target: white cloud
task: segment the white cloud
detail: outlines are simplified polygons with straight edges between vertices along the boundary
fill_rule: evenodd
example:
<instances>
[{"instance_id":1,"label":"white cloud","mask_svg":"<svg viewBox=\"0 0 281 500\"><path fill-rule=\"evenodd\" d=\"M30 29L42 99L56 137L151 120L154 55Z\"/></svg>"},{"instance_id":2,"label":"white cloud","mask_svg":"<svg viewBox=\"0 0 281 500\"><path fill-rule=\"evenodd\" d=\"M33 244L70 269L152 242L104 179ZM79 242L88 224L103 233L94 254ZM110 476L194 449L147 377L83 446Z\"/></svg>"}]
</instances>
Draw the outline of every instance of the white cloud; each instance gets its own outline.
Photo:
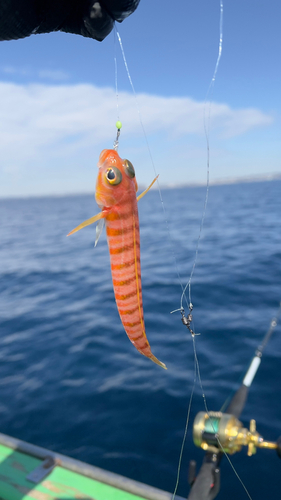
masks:
<instances>
[{"instance_id":1,"label":"white cloud","mask_svg":"<svg viewBox=\"0 0 281 500\"><path fill-rule=\"evenodd\" d=\"M6 176L4 180L5 191L0 191L1 195L13 192L12 183L18 183L18 188L32 193L32 184L38 192L41 177L46 189L52 190L49 177L53 174L58 192L63 191L64 184L66 191L87 188L87 180L75 182L75 168L86 168L84 165L97 162L96 151L105 147L111 147L116 131L114 123L117 119L115 90L108 88L98 88L90 84L70 85L19 85L11 83L0 83L0 171ZM157 140L163 149L166 140L175 141L182 137L195 137L193 151L196 151L196 141L204 137L203 117L205 104L188 98L169 98L140 94L138 98L138 104L147 134L152 141ZM222 141L245 133L256 127L265 127L272 123L273 118L257 109L233 109L227 105L213 102L211 106L211 128L212 136L217 135ZM128 93L120 92L119 97L120 118L123 122L122 135L122 144L133 145L135 149L144 147L138 143L140 137L144 143L134 96ZM48 176L48 182L44 183Z\"/></svg>"},{"instance_id":2,"label":"white cloud","mask_svg":"<svg viewBox=\"0 0 281 500\"><path fill-rule=\"evenodd\" d=\"M67 72L61 70L46 69L36 70L34 68L22 67L18 67L6 65L1 67L0 69L3 73L12 77L24 77L35 80L36 79L45 80L49 81L52 80L55 82L68 80L70 76Z\"/></svg>"},{"instance_id":3,"label":"white cloud","mask_svg":"<svg viewBox=\"0 0 281 500\"><path fill-rule=\"evenodd\" d=\"M39 78L44 79L50 80L57 81L67 80L69 77L68 73L64 72L66 71L58 70L50 70L44 69L46 70L40 70L38 73Z\"/></svg>"}]
</instances>

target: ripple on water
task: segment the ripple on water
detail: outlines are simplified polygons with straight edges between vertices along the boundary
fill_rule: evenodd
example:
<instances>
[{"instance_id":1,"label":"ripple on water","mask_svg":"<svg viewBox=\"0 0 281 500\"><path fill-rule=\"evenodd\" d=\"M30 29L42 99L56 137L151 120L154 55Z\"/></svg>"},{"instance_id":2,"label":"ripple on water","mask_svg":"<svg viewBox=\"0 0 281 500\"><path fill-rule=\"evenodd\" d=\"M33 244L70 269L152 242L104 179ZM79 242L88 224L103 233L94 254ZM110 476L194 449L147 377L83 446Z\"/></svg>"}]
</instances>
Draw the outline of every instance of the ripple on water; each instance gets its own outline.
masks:
<instances>
[{"instance_id":1,"label":"ripple on water","mask_svg":"<svg viewBox=\"0 0 281 500\"><path fill-rule=\"evenodd\" d=\"M151 192L139 205L140 212L143 300L147 335L154 354L168 365L166 372L135 351L123 330L114 301L107 248L104 235L94 249L94 228L87 228L71 238L64 237L72 228L95 212L93 196L21 200L0 200L1 209L6 213L0 231L1 244L0 315L0 399L1 431L164 489L173 490L189 400L194 380L194 363L193 344L188 330L182 325L180 313L169 314L180 306L181 286L188 280L193 263L205 194L202 188L163 190L171 239L168 235L157 191ZM192 301L194 305L194 327L201 335L196 338L196 346L203 386L209 409L218 410L238 384L280 303L281 249L281 203L280 182L211 187L205 222L192 284ZM246 422L251 418L256 418L258 429L265 438L275 439L280 433L280 386L278 377L281 352L277 328L266 349L242 419ZM240 455L239 460L246 472L245 486L256 484L261 488L265 453L261 450L255 457L254 467ZM259 492L253 498L278 497L277 479L279 472L277 458L267 453L266 494L262 497ZM190 428L185 449L179 494L187 496L188 489L185 471L191 458L202 459L202 454L193 447ZM229 474L227 494L222 484L222 497L234 500L242 494L237 479ZM201 389L197 380L191 411L191 419L204 408ZM174 265L175 256L178 263L179 278Z\"/></svg>"}]
</instances>

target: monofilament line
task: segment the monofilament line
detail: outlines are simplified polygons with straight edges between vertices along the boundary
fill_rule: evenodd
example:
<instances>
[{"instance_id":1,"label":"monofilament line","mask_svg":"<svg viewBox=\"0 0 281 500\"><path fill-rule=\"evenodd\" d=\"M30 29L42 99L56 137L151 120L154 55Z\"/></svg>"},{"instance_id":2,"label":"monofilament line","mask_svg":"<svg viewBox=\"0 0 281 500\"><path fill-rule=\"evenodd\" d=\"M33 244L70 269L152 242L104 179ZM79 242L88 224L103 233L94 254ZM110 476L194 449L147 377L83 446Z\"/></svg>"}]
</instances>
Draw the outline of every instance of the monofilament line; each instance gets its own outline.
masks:
<instances>
[{"instance_id":1,"label":"monofilament line","mask_svg":"<svg viewBox=\"0 0 281 500\"><path fill-rule=\"evenodd\" d=\"M137 96L130 73L127 62L122 42L120 35L115 24L115 29L116 33L119 43L123 59L127 74L133 93L135 99L135 103L140 123L143 133L149 155L152 166L154 171L155 177L158 177L155 166L151 151L148 140L144 125L142 119L140 109L138 102ZM174 250L174 246L172 240L167 216L162 195L158 178L157 179L157 185L161 204L163 212L168 234L169 240L171 245L175 268L177 275L178 280L183 293L184 287L180 275L178 266L177 261Z\"/></svg>"},{"instance_id":2,"label":"monofilament line","mask_svg":"<svg viewBox=\"0 0 281 500\"><path fill-rule=\"evenodd\" d=\"M210 83L206 96L204 106L204 129L206 141L207 155L207 171L206 192L200 226L196 246L194 259L189 279L182 292L180 303L180 311L184 311L183 304L184 298L189 309L192 310L191 291L191 283L196 265L199 249L199 245L203 228L205 218L209 192L210 168L210 149L209 145L210 123L212 97L212 93L222 53L223 35L223 0L220 0L220 12L219 35L219 45L218 54L213 76ZM207 414L208 412L206 398L203 389L196 350L195 335L192 335L195 365L195 377L190 400L191 401L193 395L196 379L196 371L197 373ZM187 422L183 440L180 454L176 484L173 496L174 499L178 486L180 469L181 465L183 448L185 443L189 418L190 406L188 410ZM228 456L227 456L232 468L242 484L250 499L251 498L249 494L234 468ZM206 113L208 97L210 97L208 112L208 118L206 121ZM185 294L188 287L188 302Z\"/></svg>"},{"instance_id":3,"label":"monofilament line","mask_svg":"<svg viewBox=\"0 0 281 500\"><path fill-rule=\"evenodd\" d=\"M194 374L193 385L189 401L187 414L184 432L180 452L178 463L177 472L176 482L174 490L172 497L172 500L176 499L175 498L178 487L180 476L181 467L184 448L186 440L189 423L191 407L195 388L196 382L196 377L197 369L195 359L194 357Z\"/></svg>"},{"instance_id":4,"label":"monofilament line","mask_svg":"<svg viewBox=\"0 0 281 500\"><path fill-rule=\"evenodd\" d=\"M195 388L196 378L196 374L197 372L205 407L208 414L209 414L200 374L198 358L197 357L195 342L195 336L192 336L193 343L195 367L194 372L194 380L188 407L187 417L185 427L183 439L178 463L176 484L172 499L174 500L178 486L182 459L184 446L186 439L192 401ZM151 161L154 171L156 177L157 174L142 119L135 89L131 77L125 55L120 35L115 27L128 77L135 99L136 107ZM208 188L207 190L203 214L200 227L199 235L197 243L195 259L191 274L190 279L185 288L183 288L179 272L176 258L174 252L173 253L176 268L179 282L182 289L181 306L182 311L182 302L185 295L186 288L190 285L191 279L195 268L200 238L203 226L208 197ZM223 5L223 1L220 0L220 35L219 52L214 73L206 98L205 102L207 102L207 98L211 88L214 84L221 55L222 47ZM158 188L161 202L171 243L172 241L165 210L159 183L157 179ZM207 188L209 187L209 130L205 128L205 134L207 132L207 165L208 169ZM227 454L225 454L232 468L247 494L249 499L252 500L244 484L238 475ZM223 452L224 451L222 446L218 439L219 446ZM210 105L209 107L209 117L210 115ZM189 300L189 305L191 304L191 300Z\"/></svg>"},{"instance_id":5,"label":"monofilament line","mask_svg":"<svg viewBox=\"0 0 281 500\"><path fill-rule=\"evenodd\" d=\"M148 150L150 158L154 171L155 176L157 176L157 174L155 166L151 152L148 141L145 129L143 123L141 115L139 106L136 92L133 83L128 66L123 46L121 38L119 33L117 29L115 24L115 29L116 33L119 43L124 63L129 81L134 95L136 107L139 118L140 123L143 133Z\"/></svg>"},{"instance_id":6,"label":"monofilament line","mask_svg":"<svg viewBox=\"0 0 281 500\"><path fill-rule=\"evenodd\" d=\"M204 129L206 141L207 155L207 171L206 192L202 215L196 247L194 260L193 263L189 279L182 293L181 300L181 310L183 307L183 301L185 294L187 288L188 288L189 304L192 302L191 297L191 284L194 272L196 266L199 249L200 240L205 219L206 211L208 200L209 193L210 173L210 149L209 145L210 127L211 108L212 102L212 95L215 82L220 61L222 53L223 43L223 0L220 0L220 11L219 34L219 43L218 54L214 71L205 99L204 106ZM208 115L206 119L206 111L208 108ZM208 98L209 100L209 106L208 103Z\"/></svg>"},{"instance_id":7,"label":"monofilament line","mask_svg":"<svg viewBox=\"0 0 281 500\"><path fill-rule=\"evenodd\" d=\"M117 60L116 51L117 53L116 46L116 33L114 29L114 57L115 75L115 87L116 99L117 115L117 119L119 122L119 102L118 85L118 73Z\"/></svg>"},{"instance_id":8,"label":"monofilament line","mask_svg":"<svg viewBox=\"0 0 281 500\"><path fill-rule=\"evenodd\" d=\"M194 259L189 279L185 287L182 292L179 311L183 312L183 300L185 299L190 311L192 311L191 290L191 283L196 265L199 250L199 246L205 218L209 192L210 174L210 146L209 142L210 132L210 123L212 99L212 95L218 69L222 53L223 41L223 0L220 0L220 11L219 34L219 43L218 54L213 75L205 98L204 109L204 129L206 141L207 157L207 172L206 193L204 202L202 215L196 247ZM210 417L202 382L196 348L195 338L195 334L191 336L193 344L195 368L195 372L194 383L189 405L186 425L181 450L179 460L176 484L172 499L174 500L178 485L183 449L185 443L189 418L190 407L195 385L197 375L199 382L206 412L208 414L212 427L213 427L212 421ZM220 449L225 455L231 467L242 486L249 499L252 500L250 495L246 487L236 471L228 455L226 454L218 437L216 438ZM188 287L188 303L185 294ZM206 119L206 111L208 108L208 114ZM213 428L214 434L216 430Z\"/></svg>"},{"instance_id":9,"label":"monofilament line","mask_svg":"<svg viewBox=\"0 0 281 500\"><path fill-rule=\"evenodd\" d=\"M196 349L195 341L195 337L192 337L193 342L194 356L196 368L197 373L200 387L202 392L202 395L206 412L207 414L219 447L224 454L228 461L235 475L239 481L249 499L249 500L253 500L250 494L242 480L237 472L228 455L225 451L213 425L212 419L208 409L207 404L206 398L203 387L201 376L198 359Z\"/></svg>"}]
</instances>

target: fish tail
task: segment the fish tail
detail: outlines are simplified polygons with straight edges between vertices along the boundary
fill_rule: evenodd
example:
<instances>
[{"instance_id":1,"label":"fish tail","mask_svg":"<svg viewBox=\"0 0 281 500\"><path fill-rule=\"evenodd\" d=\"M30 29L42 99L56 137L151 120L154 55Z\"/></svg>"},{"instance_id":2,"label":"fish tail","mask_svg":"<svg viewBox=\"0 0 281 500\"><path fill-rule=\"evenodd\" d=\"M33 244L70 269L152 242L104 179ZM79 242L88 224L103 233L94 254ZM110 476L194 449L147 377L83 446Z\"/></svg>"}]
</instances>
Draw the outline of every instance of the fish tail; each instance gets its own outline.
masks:
<instances>
[{"instance_id":1,"label":"fish tail","mask_svg":"<svg viewBox=\"0 0 281 500\"><path fill-rule=\"evenodd\" d=\"M151 356L149 356L149 360L150 359L158 365L165 369L167 369L166 365L163 362L159 361L151 352Z\"/></svg>"}]
</instances>

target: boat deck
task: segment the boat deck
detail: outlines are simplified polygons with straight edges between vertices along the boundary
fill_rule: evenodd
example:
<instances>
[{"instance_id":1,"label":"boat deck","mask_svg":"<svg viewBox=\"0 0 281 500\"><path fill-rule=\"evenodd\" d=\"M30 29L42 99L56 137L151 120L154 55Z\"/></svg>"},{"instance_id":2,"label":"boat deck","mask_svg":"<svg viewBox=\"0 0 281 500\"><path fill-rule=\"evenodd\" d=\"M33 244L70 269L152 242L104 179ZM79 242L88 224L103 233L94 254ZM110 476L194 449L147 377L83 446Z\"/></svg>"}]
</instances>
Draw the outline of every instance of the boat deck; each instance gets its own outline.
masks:
<instances>
[{"instance_id":1,"label":"boat deck","mask_svg":"<svg viewBox=\"0 0 281 500\"><path fill-rule=\"evenodd\" d=\"M172 494L103 470L84 463L10 437L0 433L0 500L57 500L61 499L68 500L172 500ZM177 496L175 500L183 500Z\"/></svg>"}]
</instances>

